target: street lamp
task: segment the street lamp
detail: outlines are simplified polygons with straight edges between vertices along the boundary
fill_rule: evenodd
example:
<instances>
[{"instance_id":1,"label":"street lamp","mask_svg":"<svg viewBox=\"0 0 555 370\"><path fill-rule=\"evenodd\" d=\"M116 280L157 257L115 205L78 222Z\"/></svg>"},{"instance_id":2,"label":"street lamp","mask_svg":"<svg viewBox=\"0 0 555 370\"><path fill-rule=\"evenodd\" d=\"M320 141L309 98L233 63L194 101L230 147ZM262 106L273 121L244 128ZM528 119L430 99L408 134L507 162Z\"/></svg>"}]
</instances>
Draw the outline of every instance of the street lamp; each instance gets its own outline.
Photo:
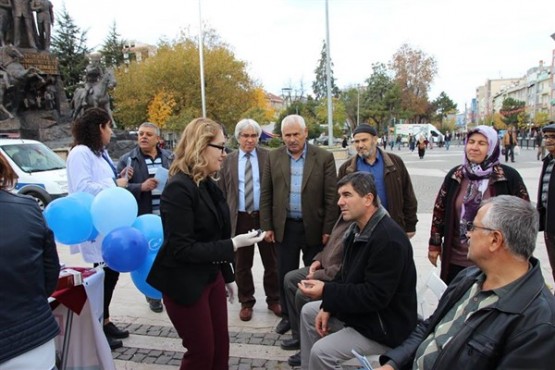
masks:
<instances>
[{"instance_id":1,"label":"street lamp","mask_svg":"<svg viewBox=\"0 0 555 370\"><path fill-rule=\"evenodd\" d=\"M361 85L357 84L357 127L359 126L360 122L360 86Z\"/></svg>"}]
</instances>

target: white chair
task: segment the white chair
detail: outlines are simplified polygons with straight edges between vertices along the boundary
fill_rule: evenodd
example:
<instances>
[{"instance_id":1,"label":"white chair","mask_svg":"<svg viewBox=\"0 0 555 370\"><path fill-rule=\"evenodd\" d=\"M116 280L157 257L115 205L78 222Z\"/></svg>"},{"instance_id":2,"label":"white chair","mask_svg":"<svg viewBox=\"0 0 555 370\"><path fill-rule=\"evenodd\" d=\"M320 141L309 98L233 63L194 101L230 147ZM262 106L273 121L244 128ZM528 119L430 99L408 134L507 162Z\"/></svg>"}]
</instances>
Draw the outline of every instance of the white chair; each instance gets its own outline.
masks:
<instances>
[{"instance_id":1,"label":"white chair","mask_svg":"<svg viewBox=\"0 0 555 370\"><path fill-rule=\"evenodd\" d=\"M442 281L435 271L432 271L428 276L425 283L420 289L417 294L418 308L418 314L420 318L424 320L428 318L434 311L440 298L448 286ZM430 292L433 293L433 297L430 298Z\"/></svg>"}]
</instances>

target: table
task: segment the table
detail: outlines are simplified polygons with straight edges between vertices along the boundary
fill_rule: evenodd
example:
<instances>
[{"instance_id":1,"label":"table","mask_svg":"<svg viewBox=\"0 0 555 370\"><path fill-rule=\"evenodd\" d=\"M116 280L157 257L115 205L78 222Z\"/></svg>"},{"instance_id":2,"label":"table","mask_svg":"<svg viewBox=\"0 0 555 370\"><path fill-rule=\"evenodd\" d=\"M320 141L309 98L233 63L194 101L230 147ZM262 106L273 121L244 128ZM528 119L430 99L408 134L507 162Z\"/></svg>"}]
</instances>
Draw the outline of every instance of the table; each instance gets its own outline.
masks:
<instances>
[{"instance_id":1,"label":"table","mask_svg":"<svg viewBox=\"0 0 555 370\"><path fill-rule=\"evenodd\" d=\"M115 368L110 349L102 328L103 314L103 294L104 272L101 268L96 269L77 267L70 267L81 272L83 276L83 285L55 291L49 299L54 316L60 327L60 333L56 338L56 348L60 358L60 369L64 370L77 369L94 369L115 370Z\"/></svg>"}]
</instances>

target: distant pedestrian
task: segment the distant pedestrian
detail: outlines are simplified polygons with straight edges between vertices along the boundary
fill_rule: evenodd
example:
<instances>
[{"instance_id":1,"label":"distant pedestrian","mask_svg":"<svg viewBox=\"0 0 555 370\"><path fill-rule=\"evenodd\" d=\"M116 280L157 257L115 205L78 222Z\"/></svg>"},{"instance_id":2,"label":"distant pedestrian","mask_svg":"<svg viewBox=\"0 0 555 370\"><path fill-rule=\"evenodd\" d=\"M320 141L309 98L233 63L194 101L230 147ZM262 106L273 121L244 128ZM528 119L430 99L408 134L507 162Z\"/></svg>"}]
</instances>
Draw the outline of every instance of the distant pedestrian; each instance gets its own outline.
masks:
<instances>
[{"instance_id":1,"label":"distant pedestrian","mask_svg":"<svg viewBox=\"0 0 555 370\"><path fill-rule=\"evenodd\" d=\"M540 129L538 127L534 141L535 146L537 149L537 160L539 160L545 157L545 150L546 152L545 146L545 142L542 134Z\"/></svg>"},{"instance_id":2,"label":"distant pedestrian","mask_svg":"<svg viewBox=\"0 0 555 370\"><path fill-rule=\"evenodd\" d=\"M514 157L514 149L517 144L517 136L513 126L509 126L509 127L507 131L503 137L503 145L505 149L505 162L508 162L509 156L511 160L511 162L515 162Z\"/></svg>"},{"instance_id":3,"label":"distant pedestrian","mask_svg":"<svg viewBox=\"0 0 555 370\"><path fill-rule=\"evenodd\" d=\"M399 151L401 150L402 142L402 138L400 134L398 134L396 138L395 142L397 146Z\"/></svg>"},{"instance_id":4,"label":"distant pedestrian","mask_svg":"<svg viewBox=\"0 0 555 370\"><path fill-rule=\"evenodd\" d=\"M348 141L346 136L343 136L342 147L342 148L346 148L348 145Z\"/></svg>"},{"instance_id":5,"label":"distant pedestrian","mask_svg":"<svg viewBox=\"0 0 555 370\"><path fill-rule=\"evenodd\" d=\"M446 150L449 150L450 145L452 137L452 134L448 131L447 130L444 138L445 146Z\"/></svg>"},{"instance_id":6,"label":"distant pedestrian","mask_svg":"<svg viewBox=\"0 0 555 370\"><path fill-rule=\"evenodd\" d=\"M416 140L415 135L411 134L409 134L408 142L409 144L409 148L412 153L415 149L416 144Z\"/></svg>"},{"instance_id":7,"label":"distant pedestrian","mask_svg":"<svg viewBox=\"0 0 555 370\"><path fill-rule=\"evenodd\" d=\"M420 159L423 159L425 154L426 149L428 144L428 141L421 135L419 138L417 145L418 154Z\"/></svg>"}]
</instances>

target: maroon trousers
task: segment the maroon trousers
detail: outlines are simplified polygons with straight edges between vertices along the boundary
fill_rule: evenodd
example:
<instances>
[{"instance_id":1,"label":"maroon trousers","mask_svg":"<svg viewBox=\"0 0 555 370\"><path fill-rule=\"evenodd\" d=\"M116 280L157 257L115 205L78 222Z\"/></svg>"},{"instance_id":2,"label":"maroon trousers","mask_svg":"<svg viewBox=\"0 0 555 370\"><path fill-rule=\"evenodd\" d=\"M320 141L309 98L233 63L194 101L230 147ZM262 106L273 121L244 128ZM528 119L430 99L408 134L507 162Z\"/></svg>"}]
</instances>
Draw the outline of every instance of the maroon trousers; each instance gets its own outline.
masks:
<instances>
[{"instance_id":1,"label":"maroon trousers","mask_svg":"<svg viewBox=\"0 0 555 370\"><path fill-rule=\"evenodd\" d=\"M163 293L163 299L167 313L178 334L182 340L182 344L187 350L182 359L180 369L197 370L201 369L212 370L227 370L229 361L229 339L225 283L220 272L215 281L205 287L200 298L193 305L180 305Z\"/></svg>"},{"instance_id":2,"label":"maroon trousers","mask_svg":"<svg viewBox=\"0 0 555 370\"><path fill-rule=\"evenodd\" d=\"M238 297L239 301L243 307L253 307L256 301L254 295L255 289L252 272L254 253L254 246L239 248L236 252L235 265L235 273L236 283L238 287ZM258 247L264 269L263 284L266 296L267 305L279 303L279 285L277 263L276 247L274 243L259 242ZM241 234L260 227L258 212L253 212L249 214L245 212L238 212L237 220L236 235Z\"/></svg>"}]
</instances>

